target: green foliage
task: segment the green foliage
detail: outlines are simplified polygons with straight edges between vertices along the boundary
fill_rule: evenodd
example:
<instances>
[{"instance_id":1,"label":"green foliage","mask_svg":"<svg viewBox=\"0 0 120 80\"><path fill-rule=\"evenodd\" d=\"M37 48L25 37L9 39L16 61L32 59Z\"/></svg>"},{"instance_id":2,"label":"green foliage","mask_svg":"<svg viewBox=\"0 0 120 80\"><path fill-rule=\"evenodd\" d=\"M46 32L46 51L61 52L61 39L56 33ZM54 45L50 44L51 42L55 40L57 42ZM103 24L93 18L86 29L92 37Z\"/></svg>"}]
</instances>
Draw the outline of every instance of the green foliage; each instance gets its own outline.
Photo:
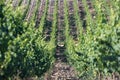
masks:
<instances>
[{"instance_id":1,"label":"green foliage","mask_svg":"<svg viewBox=\"0 0 120 80\"><path fill-rule=\"evenodd\" d=\"M2 10L2 17L0 17L0 54L0 79L4 80L9 78L10 79L18 74L21 78L35 76L39 76L39 77L45 73L51 66L54 61L53 54L53 53L55 46L51 44L45 43L41 36L42 36L41 32L40 31L42 30L36 29L34 28L35 24L34 20L35 16L32 17L29 24L23 20L24 13L21 13L22 10L25 11L23 8L24 7L17 7L13 13L13 8L11 4L7 4L9 5L7 7L6 5L1 8ZM42 25L44 22L43 20L43 22Z\"/></svg>"},{"instance_id":2,"label":"green foliage","mask_svg":"<svg viewBox=\"0 0 120 80\"><path fill-rule=\"evenodd\" d=\"M84 33L84 34L80 32L79 43L78 41L77 45L73 43L75 41L71 41L71 39L68 39L69 41L66 43L70 46L67 46L67 54L69 62L72 65L78 70L80 78L84 80L94 80L98 75L100 73L107 75L109 73L120 72L120 59L119 61L120 55L120 33L119 35L120 27L120 23L118 15L119 15L119 10L118 6L119 6L118 2L116 1L110 5L113 7L109 7L108 5L104 6L105 8L109 13L110 14L106 14L110 16L109 20L106 19L105 12L104 12L102 7L106 4L105 1L99 0L101 1L91 1L97 3L94 5L96 10L96 14L95 19L92 19L91 14L89 11L88 7L86 4L86 0L82 0L83 5L85 6L86 16L86 23L87 21L86 29L86 33ZM76 24L78 24L80 28L81 27L80 22L77 21L81 21L76 18L77 19ZM79 14L75 13L77 17L77 15ZM76 7L75 5L74 3L74 7ZM113 5L117 4L116 5L116 6ZM76 11L76 8L75 9Z\"/></svg>"},{"instance_id":3,"label":"green foliage","mask_svg":"<svg viewBox=\"0 0 120 80\"><path fill-rule=\"evenodd\" d=\"M9 45L8 50L5 54L5 59L3 63L3 66L2 71L3 71L2 75L6 77L11 77L16 74L17 74L19 70L20 73L19 76L21 77L36 76L34 75L40 76L44 73L50 68L51 64L53 61L53 56L51 52L51 49L47 49L47 46L43 40L39 37L38 38L38 34L34 32L28 31L30 32L27 32L21 36L18 36L15 40L10 42Z\"/></svg>"},{"instance_id":4,"label":"green foliage","mask_svg":"<svg viewBox=\"0 0 120 80\"><path fill-rule=\"evenodd\" d=\"M4 0L1 0L0 3L1 6L4 2Z\"/></svg>"},{"instance_id":5,"label":"green foliage","mask_svg":"<svg viewBox=\"0 0 120 80\"><path fill-rule=\"evenodd\" d=\"M14 12L12 11L13 9L11 5L7 5L9 6L4 7L6 6L2 6L2 11L1 15L2 15L0 19L1 22L0 23L1 24L0 29L0 52L3 53L7 50L9 40L13 40L16 36L17 38L17 35L21 35L24 31L25 28L21 17L22 17L22 13L21 15L20 10L22 10L22 8L21 7L17 8Z\"/></svg>"},{"instance_id":6,"label":"green foliage","mask_svg":"<svg viewBox=\"0 0 120 80\"><path fill-rule=\"evenodd\" d=\"M10 40L15 40L13 39L17 37L17 36L22 34L22 32L23 34L25 29L24 24L21 17L22 15L23 14L19 12L22 11L22 7L18 7L13 13L12 9L13 11L13 7L9 4L7 6L4 4L2 5L1 6L1 11L0 15L1 13L0 20L0 70L2 69L3 65L2 66L4 59L5 61L5 53L8 49L9 44L8 44Z\"/></svg>"}]
</instances>

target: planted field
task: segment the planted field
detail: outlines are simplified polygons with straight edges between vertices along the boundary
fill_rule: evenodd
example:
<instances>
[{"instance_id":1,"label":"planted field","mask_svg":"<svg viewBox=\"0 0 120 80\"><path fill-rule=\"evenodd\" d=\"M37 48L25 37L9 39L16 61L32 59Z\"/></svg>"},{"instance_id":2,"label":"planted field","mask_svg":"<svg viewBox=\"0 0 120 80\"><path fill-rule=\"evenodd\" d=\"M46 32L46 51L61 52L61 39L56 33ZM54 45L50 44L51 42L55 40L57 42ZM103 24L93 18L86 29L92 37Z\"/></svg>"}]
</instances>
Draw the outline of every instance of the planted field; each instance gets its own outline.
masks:
<instances>
[{"instance_id":1,"label":"planted field","mask_svg":"<svg viewBox=\"0 0 120 80\"><path fill-rule=\"evenodd\" d=\"M118 0L60 0L5 0L1 0L0 3L0 80L120 80L120 23L120 1Z\"/></svg>"}]
</instances>

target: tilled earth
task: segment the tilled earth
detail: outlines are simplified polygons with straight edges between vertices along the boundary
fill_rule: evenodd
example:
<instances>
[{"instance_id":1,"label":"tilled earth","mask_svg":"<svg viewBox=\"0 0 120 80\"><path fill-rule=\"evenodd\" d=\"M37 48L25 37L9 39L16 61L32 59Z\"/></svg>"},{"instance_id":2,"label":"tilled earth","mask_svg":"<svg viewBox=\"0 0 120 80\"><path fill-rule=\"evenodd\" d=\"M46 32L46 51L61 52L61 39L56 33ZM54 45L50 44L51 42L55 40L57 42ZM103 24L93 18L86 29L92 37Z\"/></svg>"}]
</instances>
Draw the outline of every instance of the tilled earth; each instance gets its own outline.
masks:
<instances>
[{"instance_id":1,"label":"tilled earth","mask_svg":"<svg viewBox=\"0 0 120 80\"><path fill-rule=\"evenodd\" d=\"M64 62L58 61L56 61L53 67L53 69L50 75L48 75L48 77L44 80L80 80L76 77L77 73L74 69L74 68Z\"/></svg>"}]
</instances>

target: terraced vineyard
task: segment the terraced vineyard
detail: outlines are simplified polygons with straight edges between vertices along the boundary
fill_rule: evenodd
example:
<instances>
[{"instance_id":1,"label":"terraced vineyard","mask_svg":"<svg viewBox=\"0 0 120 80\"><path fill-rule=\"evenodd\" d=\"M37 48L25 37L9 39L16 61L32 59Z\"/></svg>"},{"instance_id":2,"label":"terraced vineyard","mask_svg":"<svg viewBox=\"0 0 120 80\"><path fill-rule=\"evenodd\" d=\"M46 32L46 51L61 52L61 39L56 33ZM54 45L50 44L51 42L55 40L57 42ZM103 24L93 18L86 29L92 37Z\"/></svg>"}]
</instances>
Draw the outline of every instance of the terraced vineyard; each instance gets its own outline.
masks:
<instances>
[{"instance_id":1,"label":"terraced vineyard","mask_svg":"<svg viewBox=\"0 0 120 80\"><path fill-rule=\"evenodd\" d=\"M120 80L120 1L118 0L60 0L5 0L1 0L0 3L0 11L1 9L0 16L0 56L0 80Z\"/></svg>"}]
</instances>

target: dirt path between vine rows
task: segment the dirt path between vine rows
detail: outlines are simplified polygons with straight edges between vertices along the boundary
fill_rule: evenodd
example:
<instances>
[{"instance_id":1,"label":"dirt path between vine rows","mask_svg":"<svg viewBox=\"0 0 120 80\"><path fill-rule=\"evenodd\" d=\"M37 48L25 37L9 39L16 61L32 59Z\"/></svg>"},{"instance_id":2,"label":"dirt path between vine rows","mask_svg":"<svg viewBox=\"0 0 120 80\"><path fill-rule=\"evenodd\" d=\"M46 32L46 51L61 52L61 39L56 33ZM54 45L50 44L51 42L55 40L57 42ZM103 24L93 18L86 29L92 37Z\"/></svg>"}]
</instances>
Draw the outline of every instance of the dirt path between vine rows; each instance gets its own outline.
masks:
<instances>
[{"instance_id":1,"label":"dirt path between vine rows","mask_svg":"<svg viewBox=\"0 0 120 80\"><path fill-rule=\"evenodd\" d=\"M49 73L46 77L45 75L45 80L78 80L76 76L77 76L77 73L73 67L68 64L66 63L68 63L66 57L64 53L66 48L65 45L65 37L64 32L65 28L64 23L64 0L58 0L58 17L57 15L58 19L57 29L56 36L56 41L57 45L56 48L56 52L55 56L56 60L50 73L50 75ZM50 0L54 2L56 0Z\"/></svg>"}]
</instances>

